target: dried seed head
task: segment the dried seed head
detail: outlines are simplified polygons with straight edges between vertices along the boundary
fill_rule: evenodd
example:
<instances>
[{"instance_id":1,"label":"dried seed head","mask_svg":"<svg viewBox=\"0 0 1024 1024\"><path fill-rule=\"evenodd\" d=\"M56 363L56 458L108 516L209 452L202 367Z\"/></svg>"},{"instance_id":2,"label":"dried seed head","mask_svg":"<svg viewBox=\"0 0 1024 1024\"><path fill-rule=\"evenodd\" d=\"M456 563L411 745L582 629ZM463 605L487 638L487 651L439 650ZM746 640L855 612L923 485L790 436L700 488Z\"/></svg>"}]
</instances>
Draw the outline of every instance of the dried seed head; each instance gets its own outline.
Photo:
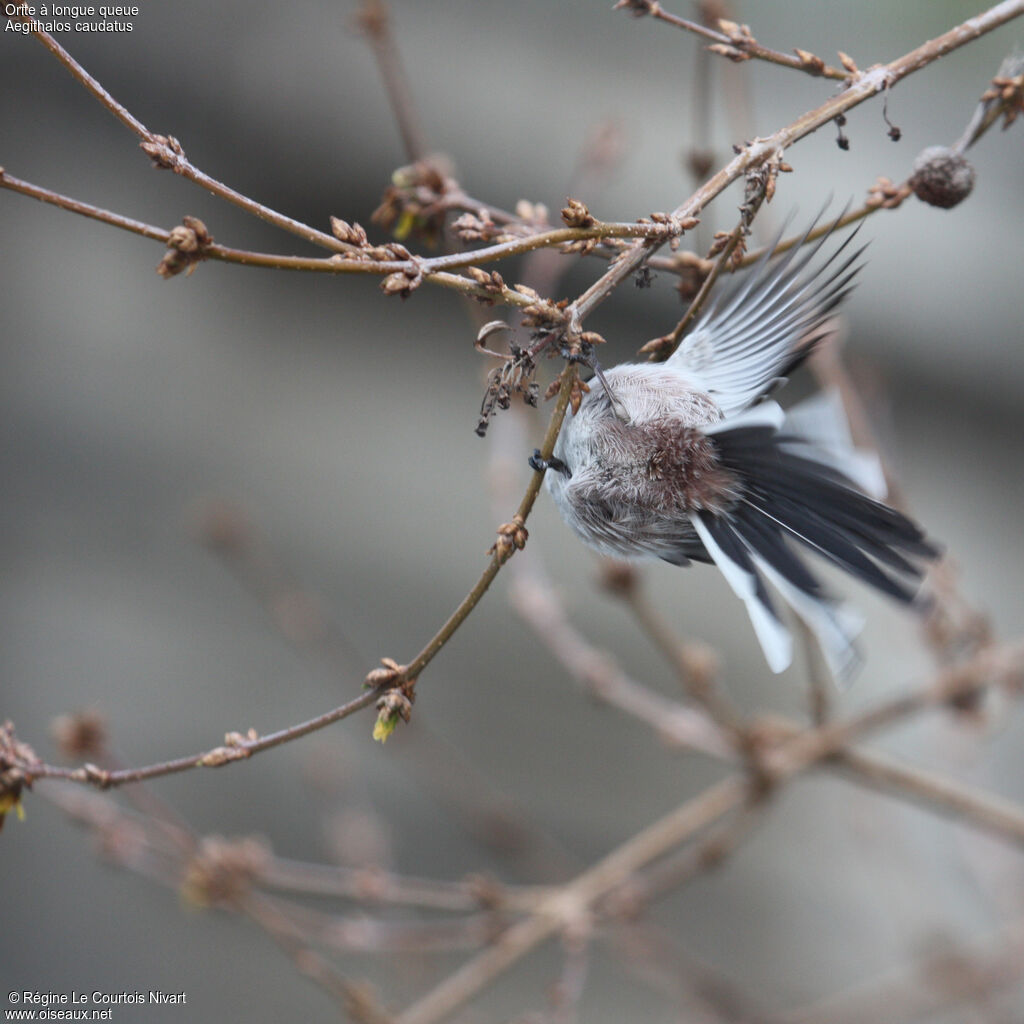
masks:
<instances>
[{"instance_id":1,"label":"dried seed head","mask_svg":"<svg viewBox=\"0 0 1024 1024\"><path fill-rule=\"evenodd\" d=\"M525 404L536 407L540 391L534 379L536 361L532 352L522 348L513 341L509 342L509 352L507 356L484 348L479 340L475 346L481 352L502 359L503 363L488 375L487 385L481 406L476 432L481 438L485 435L495 408L508 409L514 395L521 394ZM486 336L500 328L509 329L502 322L496 321L480 332Z\"/></svg>"},{"instance_id":2,"label":"dried seed head","mask_svg":"<svg viewBox=\"0 0 1024 1024\"><path fill-rule=\"evenodd\" d=\"M916 196L927 204L943 208L952 208L964 200L972 191L975 180L975 169L964 156L945 146L933 146L925 149L916 158L910 184Z\"/></svg>"}]
</instances>

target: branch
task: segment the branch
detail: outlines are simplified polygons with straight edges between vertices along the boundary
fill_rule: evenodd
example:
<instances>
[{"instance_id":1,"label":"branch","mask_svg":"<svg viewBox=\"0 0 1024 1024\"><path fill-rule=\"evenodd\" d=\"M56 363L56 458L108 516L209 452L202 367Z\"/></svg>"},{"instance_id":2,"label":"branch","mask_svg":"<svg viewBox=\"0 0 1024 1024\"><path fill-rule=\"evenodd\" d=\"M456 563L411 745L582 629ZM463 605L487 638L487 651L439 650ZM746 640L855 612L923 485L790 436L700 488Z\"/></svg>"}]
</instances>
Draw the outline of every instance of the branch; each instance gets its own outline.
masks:
<instances>
[{"instance_id":1,"label":"branch","mask_svg":"<svg viewBox=\"0 0 1024 1024\"><path fill-rule=\"evenodd\" d=\"M32 33L41 44L54 55L76 80L119 120L142 140L140 146L153 160L156 166L171 170L203 188L277 227L303 238L316 245L339 252L348 252L350 248L331 235L319 231L259 203L234 190L201 171L188 161L179 142L171 136L164 136L151 131L122 105L94 78L47 32L37 29ZM22 15L19 20L31 21L27 16Z\"/></svg>"},{"instance_id":2,"label":"branch","mask_svg":"<svg viewBox=\"0 0 1024 1024\"><path fill-rule=\"evenodd\" d=\"M356 15L356 22L369 42L378 65L379 72L386 89L394 118L399 130L408 159L414 162L427 156L428 146L416 109L411 89L398 50L393 31L390 14L386 0L364 0Z\"/></svg>"},{"instance_id":3,"label":"branch","mask_svg":"<svg viewBox=\"0 0 1024 1024\"><path fill-rule=\"evenodd\" d=\"M907 766L879 752L847 749L835 755L834 766L839 773L860 784L914 802L919 802L952 819L1019 846L1024 846L1024 808L1015 802L942 777L922 769Z\"/></svg>"},{"instance_id":4,"label":"branch","mask_svg":"<svg viewBox=\"0 0 1024 1024\"><path fill-rule=\"evenodd\" d=\"M352 700L317 717L261 737L252 730L245 734L230 732L226 734L224 744L205 752L136 768L107 770L90 763L75 769L27 760L19 756L13 756L6 743L0 747L0 767L13 768L24 775L23 783L29 784L39 779L61 779L106 789L203 767L219 767L241 760L320 730L349 716L375 702L388 687L379 686L365 692Z\"/></svg>"},{"instance_id":5,"label":"branch","mask_svg":"<svg viewBox=\"0 0 1024 1024\"><path fill-rule=\"evenodd\" d=\"M516 612L542 639L570 676L578 682L587 694L644 722L652 728L658 737L674 746L725 758L735 753L732 733L704 710L686 707L662 696L641 685L626 674L611 656L594 649L573 627L545 581L521 573L512 586L511 601Z\"/></svg>"},{"instance_id":6,"label":"branch","mask_svg":"<svg viewBox=\"0 0 1024 1024\"><path fill-rule=\"evenodd\" d=\"M747 798L748 780L738 774L729 776L686 802L627 841L563 888L541 907L541 912L508 928L489 949L479 954L450 975L434 989L395 1018L395 1024L432 1024L445 1018L456 1008L469 1000L512 965L567 924L571 924L601 897L611 891L638 869L743 805Z\"/></svg>"},{"instance_id":7,"label":"branch","mask_svg":"<svg viewBox=\"0 0 1024 1024\"><path fill-rule=\"evenodd\" d=\"M886 65L877 65L865 72L851 73L849 86L842 92L768 137L755 139L740 150L734 158L672 212L672 218L678 220L697 217L709 202L751 169L761 165L802 138L899 81L952 51L997 28L1024 13L1024 0L1006 0ZM658 246L648 241L640 241L624 252L607 272L569 307L575 321L581 320L610 295L613 290L642 266Z\"/></svg>"},{"instance_id":8,"label":"branch","mask_svg":"<svg viewBox=\"0 0 1024 1024\"><path fill-rule=\"evenodd\" d=\"M589 868L538 908L538 913L508 928L490 949L478 954L396 1018L396 1024L433 1024L476 995L495 978L545 940L593 908L596 902L626 882L632 874L766 793L764 786L777 786L838 753L857 735L883 726L923 708L947 702L952 696L993 684L1020 686L1024 644L998 652L986 652L972 663L969 671L942 674L932 686L908 693L840 723L809 730L781 744L757 763L766 770L752 775L742 771L731 774L651 824ZM1024 832L1014 820L1012 830L998 834L1024 843ZM927 787L920 786L918 792L923 797Z\"/></svg>"},{"instance_id":9,"label":"branch","mask_svg":"<svg viewBox=\"0 0 1024 1024\"><path fill-rule=\"evenodd\" d=\"M758 43L750 33L749 28L724 19L717 20L723 32L717 32L703 25L664 11L656 0L619 0L614 9L628 9L636 18L648 15L656 19L711 41L708 50L736 62L740 62L753 58L807 73L814 77L822 77L836 80L847 80L849 72L825 65L824 61L803 50L797 50L794 56L767 48Z\"/></svg>"},{"instance_id":10,"label":"branch","mask_svg":"<svg viewBox=\"0 0 1024 1024\"><path fill-rule=\"evenodd\" d=\"M1020 980L1024 972L1024 921L1015 920L981 941L935 952L838 993L797 1009L770 1015L765 1024L862 1024L869 1021L891 1020L922 1021L932 1019L955 1007L962 1007L966 1014L949 1019L980 1021L1013 1020L1014 1016L987 1015L983 1012L967 1013L967 1002L972 999L984 1000L978 1010L987 1005L993 994Z\"/></svg>"},{"instance_id":11,"label":"branch","mask_svg":"<svg viewBox=\"0 0 1024 1024\"><path fill-rule=\"evenodd\" d=\"M509 306L525 307L536 303L536 296L502 284L496 288L450 272L549 248L609 238L642 238L661 241L676 233L675 226L660 222L633 222L615 223L595 222L593 226L551 229L479 249L427 258L402 259L393 257L387 246L345 246L352 259L339 254L320 258L258 252L233 248L206 240L192 261L207 259L259 268L339 275L351 274L376 276L409 275L490 303L500 301ZM172 232L75 199L12 176L0 166L0 187L168 245L172 243Z\"/></svg>"},{"instance_id":12,"label":"branch","mask_svg":"<svg viewBox=\"0 0 1024 1024\"><path fill-rule=\"evenodd\" d=\"M525 522L531 511L539 493L543 478L543 472L535 471L512 522L499 529L499 539L494 548L491 560L475 586L448 619L403 672L403 678L408 681L415 679L445 645L482 597L505 562L521 544L515 543L520 537L525 544ZM541 448L541 457L546 460L551 457L556 439L569 405L573 382L578 378L577 364L568 363L559 378L561 388ZM506 526L511 528L502 533Z\"/></svg>"}]
</instances>

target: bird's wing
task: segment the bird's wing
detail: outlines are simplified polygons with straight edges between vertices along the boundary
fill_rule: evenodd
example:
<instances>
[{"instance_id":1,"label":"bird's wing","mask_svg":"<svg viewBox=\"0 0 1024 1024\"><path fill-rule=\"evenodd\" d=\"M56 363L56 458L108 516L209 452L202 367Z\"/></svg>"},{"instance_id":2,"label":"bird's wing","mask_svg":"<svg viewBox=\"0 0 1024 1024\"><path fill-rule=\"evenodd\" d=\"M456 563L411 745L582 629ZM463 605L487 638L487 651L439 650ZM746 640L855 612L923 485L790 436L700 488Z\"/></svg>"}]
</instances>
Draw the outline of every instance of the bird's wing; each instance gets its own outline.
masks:
<instances>
[{"instance_id":1,"label":"bird's wing","mask_svg":"<svg viewBox=\"0 0 1024 1024\"><path fill-rule=\"evenodd\" d=\"M816 268L809 267L833 231L836 224L808 251L799 243L775 261L767 254L747 277L708 312L670 358L669 364L716 401L727 418L753 404L789 373L827 333L826 322L851 289L864 246L841 259L855 232ZM768 250L769 255L779 241L778 236Z\"/></svg>"}]
</instances>

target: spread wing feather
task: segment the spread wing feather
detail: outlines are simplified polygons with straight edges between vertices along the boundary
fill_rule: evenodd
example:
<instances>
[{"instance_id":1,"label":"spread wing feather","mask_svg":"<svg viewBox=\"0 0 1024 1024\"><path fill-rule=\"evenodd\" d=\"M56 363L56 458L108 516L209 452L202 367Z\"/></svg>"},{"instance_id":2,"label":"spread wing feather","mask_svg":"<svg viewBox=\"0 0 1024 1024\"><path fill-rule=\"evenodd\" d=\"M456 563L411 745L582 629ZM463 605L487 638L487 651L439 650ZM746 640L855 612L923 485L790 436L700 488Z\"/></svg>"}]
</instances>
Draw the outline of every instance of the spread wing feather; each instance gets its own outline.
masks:
<instances>
[{"instance_id":1,"label":"spread wing feather","mask_svg":"<svg viewBox=\"0 0 1024 1024\"><path fill-rule=\"evenodd\" d=\"M744 281L709 311L668 361L697 388L712 396L727 418L756 402L799 363L825 334L826 321L852 288L864 247L844 254L856 234L855 230L817 269L808 268L830 236L835 223L818 242L806 249L802 241L773 262L768 258L781 237L777 236L766 255ZM813 230L813 223L803 239Z\"/></svg>"}]
</instances>

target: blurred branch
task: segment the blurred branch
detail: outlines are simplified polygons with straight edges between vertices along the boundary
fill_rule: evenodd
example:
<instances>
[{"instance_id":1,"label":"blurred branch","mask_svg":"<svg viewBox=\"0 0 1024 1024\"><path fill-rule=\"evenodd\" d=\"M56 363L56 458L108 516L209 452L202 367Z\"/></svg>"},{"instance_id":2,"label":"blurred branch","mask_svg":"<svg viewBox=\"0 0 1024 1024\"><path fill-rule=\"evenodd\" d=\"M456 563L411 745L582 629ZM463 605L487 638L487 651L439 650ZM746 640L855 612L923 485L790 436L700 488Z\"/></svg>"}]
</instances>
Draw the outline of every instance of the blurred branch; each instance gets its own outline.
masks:
<instances>
[{"instance_id":1,"label":"blurred branch","mask_svg":"<svg viewBox=\"0 0 1024 1024\"><path fill-rule=\"evenodd\" d=\"M426 139L415 104L411 88L398 52L389 9L386 0L364 0L355 16L357 24L370 44L377 62L380 75L386 89L394 118L399 130L408 159L414 161L424 158L428 151Z\"/></svg>"},{"instance_id":2,"label":"blurred branch","mask_svg":"<svg viewBox=\"0 0 1024 1024\"><path fill-rule=\"evenodd\" d=\"M869 752L858 749L846 749L836 755L836 765L840 773L858 783L901 798L920 803L953 820L1024 848L1024 807L1014 802L940 776L922 769L908 766L876 751Z\"/></svg>"},{"instance_id":3,"label":"blurred branch","mask_svg":"<svg viewBox=\"0 0 1024 1024\"><path fill-rule=\"evenodd\" d=\"M572 627L560 603L554 599L549 586L534 574L520 575L513 584L510 596L514 609L537 633L570 676L580 684L585 693L648 724L660 738L671 745L723 757L730 756L734 748L729 736L705 711L687 707L661 696L631 679L607 653L596 650Z\"/></svg>"},{"instance_id":4,"label":"blurred branch","mask_svg":"<svg viewBox=\"0 0 1024 1024\"><path fill-rule=\"evenodd\" d=\"M673 847L685 841L741 805L746 799L748 783L742 775L731 775L707 789L629 839L561 889L542 905L538 913L510 927L498 937L492 947L482 952L451 974L435 988L396 1017L395 1024L429 1024L441 1020L478 993L495 978L563 927L570 926L589 910L597 900L618 886L634 872Z\"/></svg>"},{"instance_id":5,"label":"blurred branch","mask_svg":"<svg viewBox=\"0 0 1024 1024\"><path fill-rule=\"evenodd\" d=\"M369 907L395 906L458 914L490 909L519 913L537 910L556 891L555 887L507 885L487 877L470 877L458 882L418 878L374 867L356 868L300 861L277 856L263 838L230 840L193 834L193 841L187 848L170 840L153 816L125 809L110 795L84 791L76 787L60 786L47 790L46 799L76 823L91 830L98 838L101 853L119 866L133 870L172 886L180 886L185 866L203 842L217 841L224 848L252 843L243 867L237 860L233 868L243 884L294 894L340 898ZM147 871L147 865L161 864L161 872Z\"/></svg>"},{"instance_id":6,"label":"blurred branch","mask_svg":"<svg viewBox=\"0 0 1024 1024\"><path fill-rule=\"evenodd\" d=\"M924 1020L975 1000L984 1005L1003 990L1024 978L1024 922L1017 920L982 940L955 945L943 941L943 948L875 978L806 1006L768 1017L766 1024L863 1024L868 1021L893 1020ZM1011 1021L1018 1018L1011 1012L1008 1016L993 1014L991 1019ZM990 1019L980 1014L969 1018L978 1021Z\"/></svg>"},{"instance_id":7,"label":"blurred branch","mask_svg":"<svg viewBox=\"0 0 1024 1024\"><path fill-rule=\"evenodd\" d=\"M434 1024L480 992L492 980L564 926L590 912L598 901L627 881L631 875L765 793L831 757L864 732L872 731L928 707L947 702L956 694L994 685L1020 689L1024 663L1024 644L996 652L986 651L969 668L956 673L943 673L931 686L909 692L841 722L807 730L777 744L757 757L755 773L738 772L725 777L636 834L552 896L535 915L509 927L490 948L470 960L396 1018L396 1024ZM1024 809L1008 810L1001 802L983 798L973 801L971 821L1015 842L1024 844ZM914 773L913 792L918 797L936 796L946 808L951 794L941 786L925 783ZM960 789L956 794L961 816L972 803ZM897 774L890 773L887 781L894 782Z\"/></svg>"},{"instance_id":8,"label":"blurred branch","mask_svg":"<svg viewBox=\"0 0 1024 1024\"><path fill-rule=\"evenodd\" d=\"M663 896L677 891L692 880L714 870L725 863L733 852L746 842L763 817L767 804L765 799L767 792L751 792L747 803L729 818L724 819L709 829L706 837L697 843L665 858L647 870L624 883L619 890L612 891L608 898L607 912L633 918Z\"/></svg>"},{"instance_id":9,"label":"blurred branch","mask_svg":"<svg viewBox=\"0 0 1024 1024\"><path fill-rule=\"evenodd\" d=\"M532 508L540 489L542 473L535 471L512 523L501 528L490 560L477 583L452 614L411 663L403 667L384 659L389 668L376 670L368 675L366 692L341 706L309 720L261 737L252 728L245 734L228 732L223 745L205 752L132 769L106 770L92 764L73 769L27 760L12 732L9 741L0 745L0 769L11 769L18 777L3 788L18 789L39 779L54 778L92 785L104 789L202 767L218 767L241 760L324 728L384 698L387 692L413 686L420 673L443 648L482 597L505 562L525 541L524 522ZM576 364L568 363L561 375L565 384L551 418L542 451L549 458L568 405L571 389L569 383L579 373ZM380 708L382 717L388 709Z\"/></svg>"},{"instance_id":10,"label":"blurred branch","mask_svg":"<svg viewBox=\"0 0 1024 1024\"><path fill-rule=\"evenodd\" d=\"M718 684L719 659L711 648L703 644L682 641L647 597L633 566L626 563L612 563L605 567L602 577L603 588L624 603L638 624L673 669L684 691L715 723L720 733L719 742L724 738L726 751L734 752L744 727L740 711ZM662 711L662 719L670 717Z\"/></svg>"}]
</instances>

